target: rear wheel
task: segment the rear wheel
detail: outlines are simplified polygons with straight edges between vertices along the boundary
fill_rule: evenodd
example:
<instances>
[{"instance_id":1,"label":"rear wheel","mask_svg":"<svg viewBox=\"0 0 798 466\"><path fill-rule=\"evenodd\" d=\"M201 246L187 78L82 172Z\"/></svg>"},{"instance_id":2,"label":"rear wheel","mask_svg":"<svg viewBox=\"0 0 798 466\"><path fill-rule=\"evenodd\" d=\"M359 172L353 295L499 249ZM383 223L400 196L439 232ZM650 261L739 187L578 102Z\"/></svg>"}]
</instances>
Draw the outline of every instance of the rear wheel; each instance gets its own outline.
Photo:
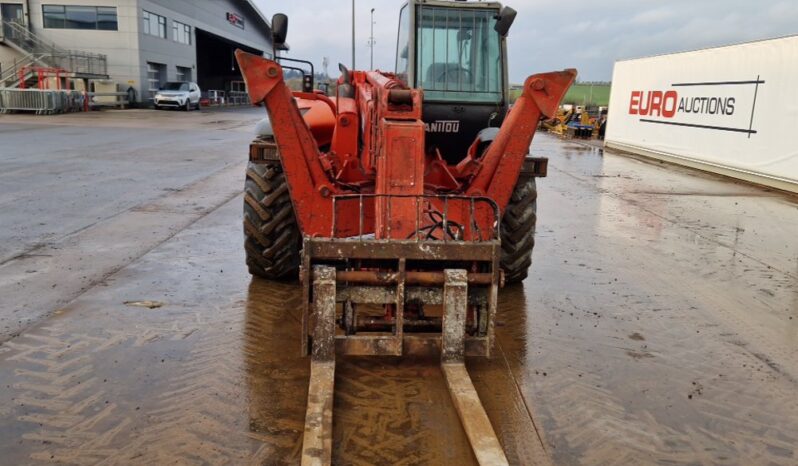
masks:
<instances>
[{"instance_id":1,"label":"rear wheel","mask_svg":"<svg viewBox=\"0 0 798 466\"><path fill-rule=\"evenodd\" d=\"M249 163L246 175L244 207L244 226L246 261L250 274L269 279L291 279L297 277L300 261L301 238L288 191L288 186L279 161L269 161L264 163Z\"/></svg>"},{"instance_id":2,"label":"rear wheel","mask_svg":"<svg viewBox=\"0 0 798 466\"><path fill-rule=\"evenodd\" d=\"M522 175L518 180L511 198L502 219L501 230L501 266L505 273L506 284L520 282L528 276L528 270L531 265L536 222L537 198L536 182L535 177Z\"/></svg>"}]
</instances>

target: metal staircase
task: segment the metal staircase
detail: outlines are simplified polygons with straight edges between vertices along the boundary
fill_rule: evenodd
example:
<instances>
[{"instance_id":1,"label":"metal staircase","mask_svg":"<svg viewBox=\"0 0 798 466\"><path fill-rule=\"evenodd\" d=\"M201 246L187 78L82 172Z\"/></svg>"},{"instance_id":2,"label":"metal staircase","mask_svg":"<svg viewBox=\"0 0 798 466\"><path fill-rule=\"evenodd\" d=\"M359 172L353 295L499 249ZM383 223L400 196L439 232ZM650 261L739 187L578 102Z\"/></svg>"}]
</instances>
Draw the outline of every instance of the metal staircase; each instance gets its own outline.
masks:
<instances>
[{"instance_id":1,"label":"metal staircase","mask_svg":"<svg viewBox=\"0 0 798 466\"><path fill-rule=\"evenodd\" d=\"M0 87L15 88L22 84L29 85L38 79L37 69L50 69L61 70L60 76L74 78L107 79L107 59L105 55L73 50L68 50L60 47L35 35L22 24L15 21L9 21L3 20L0 30L0 44L7 45L23 55L20 59L15 60L11 66L3 70L0 76Z\"/></svg>"}]
</instances>

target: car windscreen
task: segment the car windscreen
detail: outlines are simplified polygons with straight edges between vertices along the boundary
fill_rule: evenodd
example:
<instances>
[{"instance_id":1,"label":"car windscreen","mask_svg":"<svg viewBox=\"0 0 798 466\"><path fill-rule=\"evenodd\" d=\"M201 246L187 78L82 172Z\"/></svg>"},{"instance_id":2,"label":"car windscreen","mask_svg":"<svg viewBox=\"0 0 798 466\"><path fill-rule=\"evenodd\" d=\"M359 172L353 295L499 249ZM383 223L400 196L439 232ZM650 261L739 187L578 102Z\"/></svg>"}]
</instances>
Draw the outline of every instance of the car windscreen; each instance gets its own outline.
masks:
<instances>
[{"instance_id":1,"label":"car windscreen","mask_svg":"<svg viewBox=\"0 0 798 466\"><path fill-rule=\"evenodd\" d=\"M161 88L161 90L172 91L189 91L189 84L185 82L166 82Z\"/></svg>"}]
</instances>

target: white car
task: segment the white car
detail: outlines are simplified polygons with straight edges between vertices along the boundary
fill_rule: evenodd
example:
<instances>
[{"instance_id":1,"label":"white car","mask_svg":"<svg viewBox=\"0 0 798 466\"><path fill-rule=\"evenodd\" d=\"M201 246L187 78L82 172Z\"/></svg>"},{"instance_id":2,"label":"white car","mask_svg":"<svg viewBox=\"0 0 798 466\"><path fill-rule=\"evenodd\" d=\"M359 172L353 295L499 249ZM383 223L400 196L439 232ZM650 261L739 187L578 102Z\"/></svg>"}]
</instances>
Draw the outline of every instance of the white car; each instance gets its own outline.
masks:
<instances>
[{"instance_id":1,"label":"white car","mask_svg":"<svg viewBox=\"0 0 798 466\"><path fill-rule=\"evenodd\" d=\"M154 107L157 109L166 108L176 108L188 111L192 108L200 109L200 100L201 94L199 86L193 82L167 82L156 93L153 100Z\"/></svg>"}]
</instances>

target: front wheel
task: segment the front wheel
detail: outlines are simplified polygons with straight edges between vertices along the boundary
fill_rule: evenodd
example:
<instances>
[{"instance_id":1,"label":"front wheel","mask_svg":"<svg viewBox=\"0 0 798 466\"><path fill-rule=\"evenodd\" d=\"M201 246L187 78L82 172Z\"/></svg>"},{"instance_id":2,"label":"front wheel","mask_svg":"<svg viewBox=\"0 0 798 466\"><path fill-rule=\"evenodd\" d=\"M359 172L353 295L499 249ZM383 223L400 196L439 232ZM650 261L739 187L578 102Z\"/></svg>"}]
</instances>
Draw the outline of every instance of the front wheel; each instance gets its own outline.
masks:
<instances>
[{"instance_id":1,"label":"front wheel","mask_svg":"<svg viewBox=\"0 0 798 466\"><path fill-rule=\"evenodd\" d=\"M512 195L502 219L501 228L501 266L505 273L505 279L507 284L520 282L528 276L528 270L531 265L536 223L537 200L536 177L520 175Z\"/></svg>"},{"instance_id":2,"label":"front wheel","mask_svg":"<svg viewBox=\"0 0 798 466\"><path fill-rule=\"evenodd\" d=\"M191 105L190 100L187 99L186 101L183 109L187 112L191 110Z\"/></svg>"},{"instance_id":3,"label":"front wheel","mask_svg":"<svg viewBox=\"0 0 798 466\"><path fill-rule=\"evenodd\" d=\"M246 174L244 206L244 226L246 261L250 274L269 279L293 279L298 277L300 261L301 237L288 190L287 182L279 161L270 161L263 163L249 163Z\"/></svg>"}]
</instances>

